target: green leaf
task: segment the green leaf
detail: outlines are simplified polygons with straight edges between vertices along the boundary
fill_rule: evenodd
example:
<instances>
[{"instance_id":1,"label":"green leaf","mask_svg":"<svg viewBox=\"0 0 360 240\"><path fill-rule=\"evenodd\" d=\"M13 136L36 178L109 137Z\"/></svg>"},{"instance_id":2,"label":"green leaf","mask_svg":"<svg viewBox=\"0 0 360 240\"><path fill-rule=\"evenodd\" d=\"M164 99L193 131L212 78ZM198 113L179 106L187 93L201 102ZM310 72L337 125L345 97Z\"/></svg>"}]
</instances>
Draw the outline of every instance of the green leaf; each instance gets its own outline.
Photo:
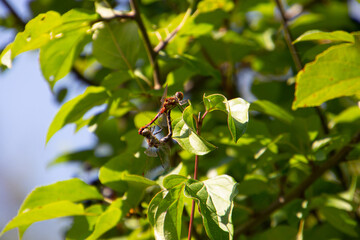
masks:
<instances>
[{"instance_id":1,"label":"green leaf","mask_svg":"<svg viewBox=\"0 0 360 240\"><path fill-rule=\"evenodd\" d=\"M307 64L303 70L298 73L296 83L295 99L291 108L296 109L300 107L304 107L319 106L324 102L335 98L360 94L360 62L358 61L360 58L360 48L357 42L354 44L343 44L331 47L322 53L318 55L315 61Z\"/></svg>"},{"instance_id":2,"label":"green leaf","mask_svg":"<svg viewBox=\"0 0 360 240\"><path fill-rule=\"evenodd\" d=\"M101 87L88 87L84 93L80 95L69 101L62 106L53 120L49 128L47 133L46 142L48 142L53 135L59 130L67 124L72 123L78 120L89 110L95 106L105 103L109 96L107 93L105 88Z\"/></svg>"},{"instance_id":3,"label":"green leaf","mask_svg":"<svg viewBox=\"0 0 360 240\"><path fill-rule=\"evenodd\" d=\"M325 216L326 220L335 228L348 235L354 237L358 237L358 235L357 231L358 227L356 221L349 216L348 213L342 210L336 208L330 207L322 207L324 208L320 208L321 213Z\"/></svg>"},{"instance_id":4,"label":"green leaf","mask_svg":"<svg viewBox=\"0 0 360 240\"><path fill-rule=\"evenodd\" d=\"M251 104L251 110L255 110L256 111L261 112L268 115L280 120L281 121L287 124L292 124L290 123L294 120L294 116L293 116L288 112L282 108L269 101L265 100L257 100Z\"/></svg>"},{"instance_id":5,"label":"green leaf","mask_svg":"<svg viewBox=\"0 0 360 240\"><path fill-rule=\"evenodd\" d=\"M69 73L76 58L77 58L85 44L89 42L91 38L86 38L86 29L80 29L66 34L71 34L70 37L63 37L56 39L52 40L47 44L40 49L40 63L42 72L45 78L48 82L52 88L53 88L57 80L61 79Z\"/></svg>"},{"instance_id":6,"label":"green leaf","mask_svg":"<svg viewBox=\"0 0 360 240\"><path fill-rule=\"evenodd\" d=\"M219 71L215 69L207 62L197 58L191 55L184 54L180 56L177 57L184 62L186 67L193 72L205 76L212 76L214 79L219 80L221 79L221 75Z\"/></svg>"},{"instance_id":7,"label":"green leaf","mask_svg":"<svg viewBox=\"0 0 360 240\"><path fill-rule=\"evenodd\" d=\"M86 213L86 215L82 216L75 216L74 219L72 226L67 232L66 235L66 240L79 239L84 239L90 235L93 231L95 225L98 218L103 212L103 206L99 204L95 204L85 209Z\"/></svg>"},{"instance_id":8,"label":"green leaf","mask_svg":"<svg viewBox=\"0 0 360 240\"><path fill-rule=\"evenodd\" d=\"M209 238L214 240L223 239L233 239L233 226L231 216L232 216L233 202L232 202L237 192L236 183L230 176L225 175L221 175L208 180L203 181L203 182L192 179L188 180L185 185L185 196L197 199L200 209L200 211L205 229Z\"/></svg>"},{"instance_id":9,"label":"green leaf","mask_svg":"<svg viewBox=\"0 0 360 240\"><path fill-rule=\"evenodd\" d=\"M272 228L268 228L268 230L262 233L255 236L252 240L272 240L270 239L282 240L297 239L297 229L293 227L285 225L279 225L277 226Z\"/></svg>"},{"instance_id":10,"label":"green leaf","mask_svg":"<svg viewBox=\"0 0 360 240\"><path fill-rule=\"evenodd\" d=\"M28 22L25 27L24 31L17 34L13 43L5 49L2 55L1 62L3 64L10 68L11 68L11 63L14 58L21 53L32 50L36 49L44 45L50 41L50 33L52 29L58 26L62 23L60 14L54 11L50 11L46 13L40 14L36 17ZM2 58L6 55L6 61Z\"/></svg>"},{"instance_id":11,"label":"green leaf","mask_svg":"<svg viewBox=\"0 0 360 240\"><path fill-rule=\"evenodd\" d=\"M130 71L121 70L116 72L111 73L105 77L101 84L101 85L110 90L114 90L120 86L122 84L126 82L132 78L129 72Z\"/></svg>"},{"instance_id":12,"label":"green leaf","mask_svg":"<svg viewBox=\"0 0 360 240\"><path fill-rule=\"evenodd\" d=\"M219 110L227 113L226 106L226 104L227 100L225 96L221 94L214 94L207 96L206 97L204 93L203 99L206 110L206 111L210 112L215 110Z\"/></svg>"},{"instance_id":13,"label":"green leaf","mask_svg":"<svg viewBox=\"0 0 360 240\"><path fill-rule=\"evenodd\" d=\"M244 134L247 127L248 121L248 111L250 104L244 100L240 98L237 98L227 101L228 121L228 126L234 142L237 142L240 137Z\"/></svg>"},{"instance_id":14,"label":"green leaf","mask_svg":"<svg viewBox=\"0 0 360 240\"><path fill-rule=\"evenodd\" d=\"M169 189L170 189L180 184L185 183L183 182L187 180L187 177L180 175L174 174L166 176L163 180L163 184L164 188Z\"/></svg>"},{"instance_id":15,"label":"green leaf","mask_svg":"<svg viewBox=\"0 0 360 240\"><path fill-rule=\"evenodd\" d=\"M164 184L171 188L160 192L154 197L150 203L148 211L148 215L149 221L154 228L155 234L156 239L162 239L160 240L171 239L180 239L181 235L181 231L183 210L184 204L183 193L185 185L187 178L179 175L170 175L164 179Z\"/></svg>"},{"instance_id":16,"label":"green leaf","mask_svg":"<svg viewBox=\"0 0 360 240\"><path fill-rule=\"evenodd\" d=\"M184 109L183 114L182 116L183 120L189 128L191 128L192 131L196 131L196 127L195 118L196 118L195 111L192 106L190 101L188 100L189 105Z\"/></svg>"},{"instance_id":17,"label":"green leaf","mask_svg":"<svg viewBox=\"0 0 360 240\"><path fill-rule=\"evenodd\" d=\"M75 204L69 201L58 201L52 203L40 206L35 207L31 209L27 209L20 211L18 215L11 220L6 226L0 234L0 236L5 232L17 227L28 226L35 222L47 220L60 217L72 216L85 214L84 207L80 204Z\"/></svg>"},{"instance_id":18,"label":"green leaf","mask_svg":"<svg viewBox=\"0 0 360 240\"><path fill-rule=\"evenodd\" d=\"M30 193L24 201L22 205L19 210L20 213L36 207L40 207L47 204L59 201L65 201L77 202L92 199L96 199L101 200L103 199L102 195L98 192L96 188L85 183L79 179L75 178L70 180L62 181L53 184L37 188Z\"/></svg>"},{"instance_id":19,"label":"green leaf","mask_svg":"<svg viewBox=\"0 0 360 240\"><path fill-rule=\"evenodd\" d=\"M355 40L353 35L347 32L343 31L325 32L317 30L311 30L304 33L300 36L294 41L292 42L295 43L305 41L325 40L329 40L333 42L349 42L354 44Z\"/></svg>"},{"instance_id":20,"label":"green leaf","mask_svg":"<svg viewBox=\"0 0 360 240\"><path fill-rule=\"evenodd\" d=\"M107 209L107 210L102 213L97 219L95 225L94 231L93 232L90 236L85 239L88 240L95 240L100 238L100 236L111 229L116 226L116 225L120 220L126 213L122 212L120 209L123 205L123 201L122 199L118 199L112 203Z\"/></svg>"},{"instance_id":21,"label":"green leaf","mask_svg":"<svg viewBox=\"0 0 360 240\"><path fill-rule=\"evenodd\" d=\"M250 174L252 175L247 175L243 181L239 183L237 188L239 193L239 194L247 196L261 193L262 192L267 191L269 188L269 184L267 178L264 177L260 175Z\"/></svg>"},{"instance_id":22,"label":"green leaf","mask_svg":"<svg viewBox=\"0 0 360 240\"><path fill-rule=\"evenodd\" d=\"M96 59L104 66L112 69L123 70L130 70L134 69L135 63L137 59L141 43L138 33L138 29L136 23L131 21L123 23L118 21L113 21L109 23L103 22L101 28L95 32L94 36L93 47L93 53Z\"/></svg>"},{"instance_id":23,"label":"green leaf","mask_svg":"<svg viewBox=\"0 0 360 240\"><path fill-rule=\"evenodd\" d=\"M45 45L40 48L40 63L43 75L49 83L51 87L54 87L55 82L69 73L76 58L78 57L86 43L90 42L90 22L96 20L99 15L82 10L73 9L61 16L62 24L54 29L50 34L50 41Z\"/></svg>"},{"instance_id":24,"label":"green leaf","mask_svg":"<svg viewBox=\"0 0 360 240\"><path fill-rule=\"evenodd\" d=\"M134 154L128 153L124 153L108 161L104 166L100 168L99 177L100 181L104 184L118 191L123 192L129 188L129 184L134 184L134 183L142 185L146 187L157 184L155 182L144 177L140 176L144 171L144 159L140 157L135 157ZM140 146L138 144L138 149Z\"/></svg>"},{"instance_id":25,"label":"green leaf","mask_svg":"<svg viewBox=\"0 0 360 240\"><path fill-rule=\"evenodd\" d=\"M234 8L234 4L232 1L226 0L206 0L199 2L197 9L202 13L218 10L216 9L222 9L225 11L230 11Z\"/></svg>"},{"instance_id":26,"label":"green leaf","mask_svg":"<svg viewBox=\"0 0 360 240\"><path fill-rule=\"evenodd\" d=\"M197 155L204 155L210 152L215 149L216 149L216 147L199 136L194 132L185 124L184 120L181 119L175 126L173 132L173 139L178 142L181 147L190 152Z\"/></svg>"}]
</instances>

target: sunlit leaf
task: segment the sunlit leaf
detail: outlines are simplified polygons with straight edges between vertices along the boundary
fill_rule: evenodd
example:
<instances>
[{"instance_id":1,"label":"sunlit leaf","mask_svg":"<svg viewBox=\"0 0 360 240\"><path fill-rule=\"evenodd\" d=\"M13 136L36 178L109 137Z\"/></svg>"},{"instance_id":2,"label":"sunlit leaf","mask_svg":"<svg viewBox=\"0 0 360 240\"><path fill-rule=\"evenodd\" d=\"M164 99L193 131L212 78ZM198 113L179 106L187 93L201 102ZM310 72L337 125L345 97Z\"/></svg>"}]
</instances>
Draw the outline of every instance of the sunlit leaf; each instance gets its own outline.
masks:
<instances>
[{"instance_id":1,"label":"sunlit leaf","mask_svg":"<svg viewBox=\"0 0 360 240\"><path fill-rule=\"evenodd\" d=\"M317 30L311 30L304 33L296 39L293 43L295 43L305 41L324 40L328 40L334 42L347 42L354 43L355 41L354 36L351 34L344 31L325 32Z\"/></svg>"},{"instance_id":2,"label":"sunlit leaf","mask_svg":"<svg viewBox=\"0 0 360 240\"><path fill-rule=\"evenodd\" d=\"M240 98L239 98L228 100L226 105L228 113L228 126L234 141L235 142L237 142L240 137L245 133L247 127L248 121L248 111L250 104L244 100Z\"/></svg>"},{"instance_id":3,"label":"sunlit leaf","mask_svg":"<svg viewBox=\"0 0 360 240\"><path fill-rule=\"evenodd\" d=\"M109 96L107 93L105 88L101 87L88 87L86 91L82 94L67 102L61 107L57 114L54 118L49 128L47 133L46 142L48 142L53 135L59 130L67 124L72 123L80 119L87 111L96 106L103 104L107 100Z\"/></svg>"},{"instance_id":4,"label":"sunlit leaf","mask_svg":"<svg viewBox=\"0 0 360 240\"><path fill-rule=\"evenodd\" d=\"M134 69L135 64L139 51L141 43L138 33L138 29L136 23L132 22L127 22L123 23L118 21L113 21L108 23L106 22L103 23L103 27L97 30L94 35L93 48L93 53L96 59L104 66L112 69L123 70L130 70Z\"/></svg>"},{"instance_id":5,"label":"sunlit leaf","mask_svg":"<svg viewBox=\"0 0 360 240\"><path fill-rule=\"evenodd\" d=\"M190 152L197 155L204 155L210 152L216 148L215 146L203 139L190 129L185 122L181 119L175 126L173 132L173 139L178 142L181 147Z\"/></svg>"},{"instance_id":6,"label":"sunlit leaf","mask_svg":"<svg viewBox=\"0 0 360 240\"><path fill-rule=\"evenodd\" d=\"M49 83L51 87L54 87L55 82L60 79L67 75L71 69L74 61L77 58L85 44L90 41L90 37L86 38L86 29L81 29L64 34L71 34L71 36L63 36L52 40L47 44L40 49L40 63L42 72L45 78Z\"/></svg>"},{"instance_id":7,"label":"sunlit leaf","mask_svg":"<svg viewBox=\"0 0 360 240\"><path fill-rule=\"evenodd\" d=\"M190 101L188 101L189 105L184 109L183 114L183 120L187 125L189 127L193 130L191 131L196 131L196 127L195 118L193 117L198 117L195 115L195 111L192 106Z\"/></svg>"},{"instance_id":8,"label":"sunlit leaf","mask_svg":"<svg viewBox=\"0 0 360 240\"><path fill-rule=\"evenodd\" d=\"M122 199L118 199L112 203L97 219L95 225L94 230L91 235L86 238L86 240L94 240L99 239L101 235L113 228L126 213L122 212L121 209L123 205L123 201Z\"/></svg>"},{"instance_id":9,"label":"sunlit leaf","mask_svg":"<svg viewBox=\"0 0 360 240\"><path fill-rule=\"evenodd\" d=\"M60 14L54 11L49 11L49 12L41 14L31 20L26 24L24 32L18 33L10 49L4 49L11 52L7 56L7 60L5 63L3 57L0 62L7 65L10 69L12 60L18 55L23 52L33 50L38 48L44 45L50 41L50 33L52 29L62 24L62 22Z\"/></svg>"},{"instance_id":10,"label":"sunlit leaf","mask_svg":"<svg viewBox=\"0 0 360 240\"><path fill-rule=\"evenodd\" d=\"M192 179L188 180L185 185L185 192L186 196L196 199L198 202L205 229L209 238L214 240L221 239L233 239L232 211L233 207L233 203L232 201L237 192L236 183L230 176L225 175L221 175L208 180L203 181L203 182Z\"/></svg>"},{"instance_id":11,"label":"sunlit leaf","mask_svg":"<svg viewBox=\"0 0 360 240\"><path fill-rule=\"evenodd\" d=\"M62 181L49 185L37 188L30 193L24 201L19 211L20 212L37 207L40 207L47 204L59 201L68 201L77 202L85 200L96 199L100 200L103 198L96 188L85 183L79 179L75 178L68 180Z\"/></svg>"},{"instance_id":12,"label":"sunlit leaf","mask_svg":"<svg viewBox=\"0 0 360 240\"><path fill-rule=\"evenodd\" d=\"M171 182L171 184L165 184L170 188L166 190L159 192L153 199L150 203L148 213L149 222L151 223L154 228L155 234L155 238L159 240L172 239L180 239L181 233L182 219L184 203L184 190L186 178L182 176L178 176L170 175L164 179L164 182L169 183Z\"/></svg>"},{"instance_id":13,"label":"sunlit leaf","mask_svg":"<svg viewBox=\"0 0 360 240\"><path fill-rule=\"evenodd\" d=\"M300 107L320 106L324 102L335 98L360 94L360 64L358 60L360 57L360 48L357 42L354 44L343 44L331 47L317 56L316 60L306 65L304 69L297 74L296 84L295 99L292 106L294 110Z\"/></svg>"},{"instance_id":14,"label":"sunlit leaf","mask_svg":"<svg viewBox=\"0 0 360 240\"><path fill-rule=\"evenodd\" d=\"M206 97L204 93L203 99L206 110L209 112L216 110L220 110L226 112L227 112L226 107L226 103L227 99L223 95L219 94L214 94L207 96Z\"/></svg>"},{"instance_id":15,"label":"sunlit leaf","mask_svg":"<svg viewBox=\"0 0 360 240\"><path fill-rule=\"evenodd\" d=\"M197 9L201 12L208 12L213 11L218 9L222 9L225 11L229 11L233 9L234 8L234 4L232 1L226 0L204 0L199 3Z\"/></svg>"},{"instance_id":16,"label":"sunlit leaf","mask_svg":"<svg viewBox=\"0 0 360 240\"><path fill-rule=\"evenodd\" d=\"M51 219L61 217L80 215L85 214L84 207L80 204L76 204L69 201L59 201L51 203L29 209L21 210L18 215L11 220L6 226L0 234L0 236L5 232L17 227L28 226L32 223Z\"/></svg>"}]
</instances>

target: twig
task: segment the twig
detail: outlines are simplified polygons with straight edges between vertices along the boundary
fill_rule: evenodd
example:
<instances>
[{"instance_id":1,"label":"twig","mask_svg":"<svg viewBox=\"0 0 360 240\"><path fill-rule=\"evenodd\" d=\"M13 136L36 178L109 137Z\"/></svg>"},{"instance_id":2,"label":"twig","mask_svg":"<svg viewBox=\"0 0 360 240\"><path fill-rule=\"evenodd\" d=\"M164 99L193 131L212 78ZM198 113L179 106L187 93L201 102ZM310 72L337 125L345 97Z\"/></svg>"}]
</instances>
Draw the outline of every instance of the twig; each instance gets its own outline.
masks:
<instances>
[{"instance_id":1,"label":"twig","mask_svg":"<svg viewBox=\"0 0 360 240\"><path fill-rule=\"evenodd\" d=\"M191 215L190 217L188 233L188 240L191 240L192 230L192 225L194 217L195 205L195 201L193 198L192 203ZM198 135L200 135L203 119L206 115L205 114L202 118L201 115L201 113L199 111L198 117L196 121L196 131ZM197 177L198 163L199 157L198 155L195 155L195 159L194 174L194 178L196 181Z\"/></svg>"},{"instance_id":2,"label":"twig","mask_svg":"<svg viewBox=\"0 0 360 240\"><path fill-rule=\"evenodd\" d=\"M268 218L273 212L282 207L294 199L299 197L304 194L305 190L310 186L329 169L335 166L346 157L348 153L353 150L356 144L360 142L360 132L358 132L352 139L350 142L323 164L313 170L310 175L301 182L298 186L294 188L287 194L282 198L276 200L266 209L256 214L249 220L243 225L236 229L234 237L236 239L243 233L250 230L254 227L258 225Z\"/></svg>"},{"instance_id":3,"label":"twig","mask_svg":"<svg viewBox=\"0 0 360 240\"><path fill-rule=\"evenodd\" d=\"M78 80L86 84L94 86L98 86L101 85L97 83L92 81L87 78L82 74L80 72L74 65L71 70L74 75L75 75Z\"/></svg>"},{"instance_id":4,"label":"twig","mask_svg":"<svg viewBox=\"0 0 360 240\"><path fill-rule=\"evenodd\" d=\"M275 0L278 10L279 8L280 15L280 19L283 26L285 40L290 51L291 55L296 67L297 72L299 72L303 67L301 60L298 54L294 45L292 44L293 40L292 36L290 32L286 15L284 8L280 0ZM328 134L329 132L328 126L326 118L319 107L315 107L317 113L320 119L323 130L325 134Z\"/></svg>"},{"instance_id":5,"label":"twig","mask_svg":"<svg viewBox=\"0 0 360 240\"><path fill-rule=\"evenodd\" d=\"M285 16L285 11L281 2L279 1L281 0L275 0L275 1L280 12L281 20L282 26L283 24L284 36L289 49L294 62L296 67L297 71L300 71L302 68L302 64L299 56L294 45L292 43L292 37L290 32L289 29L286 17Z\"/></svg>"},{"instance_id":6,"label":"twig","mask_svg":"<svg viewBox=\"0 0 360 240\"><path fill-rule=\"evenodd\" d=\"M143 22L141 18L139 8L136 0L130 0L130 4L132 9L135 13L134 19L137 23L140 31L143 37L145 45L145 47L150 63L153 69L153 71L154 89L159 89L161 88L160 79L160 72L158 64L156 60L156 55L152 47L150 40Z\"/></svg>"},{"instance_id":7,"label":"twig","mask_svg":"<svg viewBox=\"0 0 360 240\"><path fill-rule=\"evenodd\" d=\"M6 1L8 0L0 0L8 9L15 18L18 23L23 31L24 27L25 29L25 23L17 13L13 7Z\"/></svg>"},{"instance_id":8,"label":"twig","mask_svg":"<svg viewBox=\"0 0 360 240\"><path fill-rule=\"evenodd\" d=\"M161 41L154 49L155 55L157 55L161 50L165 48L170 41L174 38L177 33L183 26L190 15L191 11L190 7L186 12L183 19L182 20L178 26L167 36L165 40Z\"/></svg>"}]
</instances>

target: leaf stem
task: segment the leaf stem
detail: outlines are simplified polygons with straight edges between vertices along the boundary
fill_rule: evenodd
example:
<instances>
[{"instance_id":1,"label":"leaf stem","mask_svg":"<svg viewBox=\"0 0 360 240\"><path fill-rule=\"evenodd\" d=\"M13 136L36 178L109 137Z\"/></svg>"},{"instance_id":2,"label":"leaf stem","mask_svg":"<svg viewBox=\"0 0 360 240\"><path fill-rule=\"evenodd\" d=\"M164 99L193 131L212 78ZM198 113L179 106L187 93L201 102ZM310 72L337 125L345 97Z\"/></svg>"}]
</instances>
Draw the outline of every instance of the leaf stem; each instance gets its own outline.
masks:
<instances>
[{"instance_id":1,"label":"leaf stem","mask_svg":"<svg viewBox=\"0 0 360 240\"><path fill-rule=\"evenodd\" d=\"M160 72L158 64L156 60L156 54L153 49L150 40L143 22L141 18L139 8L136 0L130 0L130 3L131 7L135 14L134 19L137 23L140 31L143 37L146 51L152 68L153 68L153 73L154 89L159 89L161 88L160 79Z\"/></svg>"},{"instance_id":2,"label":"leaf stem","mask_svg":"<svg viewBox=\"0 0 360 240\"><path fill-rule=\"evenodd\" d=\"M298 185L294 188L287 194L283 197L276 200L267 208L259 213L255 213L247 222L235 230L234 238L236 239L242 234L250 230L264 221L275 211L281 208L288 203L293 200L303 195L306 189L310 186L329 169L337 165L340 161L344 160L347 155L353 150L356 144L360 142L360 132L358 132L352 139L349 143L340 150L327 161L321 165L312 170L311 174L307 177Z\"/></svg>"},{"instance_id":3,"label":"leaf stem","mask_svg":"<svg viewBox=\"0 0 360 240\"><path fill-rule=\"evenodd\" d=\"M195 205L195 201L193 198L192 202L192 206L190 218L188 232L188 240L191 240L192 225L194 217ZM207 110L202 117L200 111L196 120L196 131L199 136L201 132L201 129L203 120L207 113ZM193 177L196 181L197 178L198 168L199 155L195 155L194 175Z\"/></svg>"},{"instance_id":4,"label":"leaf stem","mask_svg":"<svg viewBox=\"0 0 360 240\"><path fill-rule=\"evenodd\" d=\"M282 4L281 0L275 0L277 7L279 10L281 23L283 27L285 40L288 47L290 51L293 61L294 61L297 72L299 72L303 67L301 60L294 45L293 44L293 39L289 29L288 22L283 5ZM321 107L315 107L316 112L320 119L323 130L326 135L329 133L329 130L327 121L325 116L322 112L320 108Z\"/></svg>"}]
</instances>

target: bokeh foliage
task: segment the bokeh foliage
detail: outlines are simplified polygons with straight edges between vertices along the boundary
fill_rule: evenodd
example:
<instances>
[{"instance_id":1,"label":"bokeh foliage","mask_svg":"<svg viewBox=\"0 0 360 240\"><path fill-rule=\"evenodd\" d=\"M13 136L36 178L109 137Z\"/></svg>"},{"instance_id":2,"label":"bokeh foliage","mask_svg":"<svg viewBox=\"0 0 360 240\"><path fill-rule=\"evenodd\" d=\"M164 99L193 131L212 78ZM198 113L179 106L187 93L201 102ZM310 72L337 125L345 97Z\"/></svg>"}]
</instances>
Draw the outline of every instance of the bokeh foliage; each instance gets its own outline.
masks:
<instances>
[{"instance_id":1,"label":"bokeh foliage","mask_svg":"<svg viewBox=\"0 0 360 240\"><path fill-rule=\"evenodd\" d=\"M298 73L284 36L284 25L280 22L279 1L264 0L187 0L138 0L137 12L129 12L131 6L123 1L77 1L33 0L28 4L33 16L26 24L12 13L0 20L1 26L19 31L14 40L0 54L0 62L6 72L16 61L16 56L26 51L40 49L40 65L45 79L59 100L64 99L67 90L57 90L57 82L70 73L87 86L84 93L62 104L49 129L46 141L67 124L74 124L77 130L87 126L98 138L97 144L92 148L64 154L50 163L82 162L85 171L97 169L100 177L88 183L74 179L35 189L25 200L18 214L2 231L19 227L20 237L32 223L57 217L74 216L73 226L66 232L66 239L181 239L186 237L192 198L197 202L192 239L239 239L244 240L267 239L360 239L359 189L360 161L360 111L358 106L360 93L359 23L348 15L348 2L339 0L324 1L304 0L280 1L284 5L288 27L302 65ZM163 89L156 88L167 85L170 95L182 90L190 101L182 114L177 109L172 111L174 139L169 157L169 168L158 158L150 158L144 154L144 139L136 130L151 120L160 106L160 99ZM191 178L194 171L194 154L200 155L197 180ZM196 120L200 111L204 117L201 126L201 137ZM95 114L88 114L95 106L104 106L104 110Z\"/></svg>"}]
</instances>

